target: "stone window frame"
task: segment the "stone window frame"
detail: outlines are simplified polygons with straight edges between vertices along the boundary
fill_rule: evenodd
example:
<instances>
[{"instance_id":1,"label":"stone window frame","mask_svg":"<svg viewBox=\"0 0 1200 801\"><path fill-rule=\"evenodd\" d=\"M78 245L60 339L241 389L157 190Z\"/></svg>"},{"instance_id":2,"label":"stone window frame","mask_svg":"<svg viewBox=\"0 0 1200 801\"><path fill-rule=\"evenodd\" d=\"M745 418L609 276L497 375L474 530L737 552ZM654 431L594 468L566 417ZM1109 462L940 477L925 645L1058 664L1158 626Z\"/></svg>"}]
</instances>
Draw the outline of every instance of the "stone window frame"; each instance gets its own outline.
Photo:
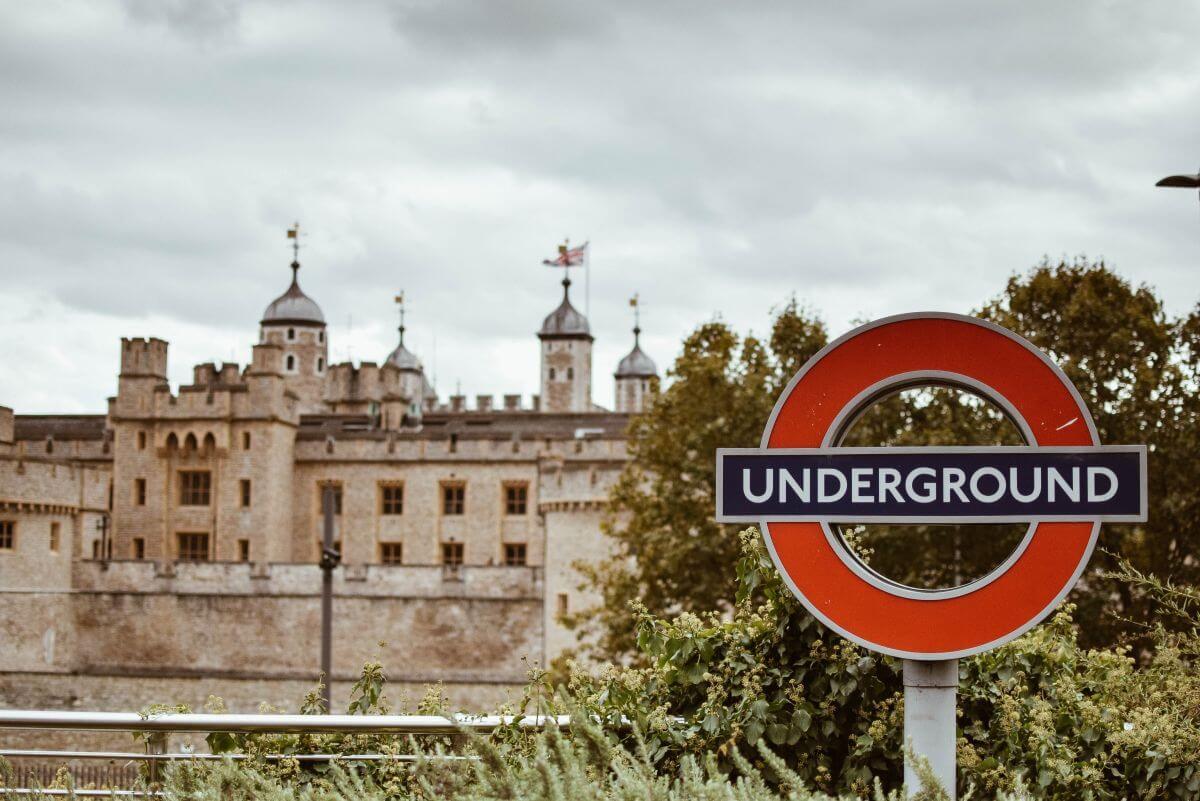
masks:
<instances>
[{"instance_id":1,"label":"stone window frame","mask_svg":"<svg viewBox=\"0 0 1200 801\"><path fill-rule=\"evenodd\" d=\"M445 480L440 482L441 492L441 503L440 507L442 516L457 517L466 516L466 480Z\"/></svg>"},{"instance_id":2,"label":"stone window frame","mask_svg":"<svg viewBox=\"0 0 1200 801\"><path fill-rule=\"evenodd\" d=\"M517 543L506 543L503 543L503 557L502 564L509 567L520 566L527 566L528 552L527 544L523 542Z\"/></svg>"},{"instance_id":3,"label":"stone window frame","mask_svg":"<svg viewBox=\"0 0 1200 801\"><path fill-rule=\"evenodd\" d=\"M389 541L391 542L379 542L379 564L393 566L403 564L403 542Z\"/></svg>"},{"instance_id":4,"label":"stone window frame","mask_svg":"<svg viewBox=\"0 0 1200 801\"><path fill-rule=\"evenodd\" d=\"M15 551L17 542L17 520L0 520L0 551Z\"/></svg>"},{"instance_id":5,"label":"stone window frame","mask_svg":"<svg viewBox=\"0 0 1200 801\"><path fill-rule=\"evenodd\" d=\"M58 553L60 549L61 533L61 523L58 521L50 521L50 527L48 545L49 552Z\"/></svg>"},{"instance_id":6,"label":"stone window frame","mask_svg":"<svg viewBox=\"0 0 1200 801\"><path fill-rule=\"evenodd\" d=\"M251 445L252 441L251 432L245 430L242 434L242 449L247 451L251 449Z\"/></svg>"},{"instance_id":7,"label":"stone window frame","mask_svg":"<svg viewBox=\"0 0 1200 801\"><path fill-rule=\"evenodd\" d=\"M147 480L141 476L134 479L134 505L139 506L145 506L147 501Z\"/></svg>"},{"instance_id":8,"label":"stone window frame","mask_svg":"<svg viewBox=\"0 0 1200 801\"><path fill-rule=\"evenodd\" d=\"M503 481L501 500L503 514L507 517L523 517L528 515L529 503L529 481Z\"/></svg>"},{"instance_id":9,"label":"stone window frame","mask_svg":"<svg viewBox=\"0 0 1200 801\"><path fill-rule=\"evenodd\" d=\"M403 480L379 480L377 484L379 515L384 516L402 516L404 512L405 493Z\"/></svg>"},{"instance_id":10,"label":"stone window frame","mask_svg":"<svg viewBox=\"0 0 1200 801\"><path fill-rule=\"evenodd\" d=\"M189 562L204 562L211 561L211 537L209 532L187 531L176 531L176 561Z\"/></svg>"},{"instance_id":11,"label":"stone window frame","mask_svg":"<svg viewBox=\"0 0 1200 801\"><path fill-rule=\"evenodd\" d=\"M252 480L249 478L241 478L239 481L239 507L244 509L252 507Z\"/></svg>"},{"instance_id":12,"label":"stone window frame","mask_svg":"<svg viewBox=\"0 0 1200 801\"><path fill-rule=\"evenodd\" d=\"M136 560L145 560L145 539L142 537L134 537L132 540L132 557Z\"/></svg>"},{"instance_id":13,"label":"stone window frame","mask_svg":"<svg viewBox=\"0 0 1200 801\"><path fill-rule=\"evenodd\" d=\"M211 506L212 496L212 474L210 470L188 470L178 470L179 484L178 506L194 506L198 507Z\"/></svg>"},{"instance_id":14,"label":"stone window frame","mask_svg":"<svg viewBox=\"0 0 1200 801\"><path fill-rule=\"evenodd\" d=\"M238 552L238 561L245 563L250 561L250 540L246 538L240 538L237 540Z\"/></svg>"}]
</instances>

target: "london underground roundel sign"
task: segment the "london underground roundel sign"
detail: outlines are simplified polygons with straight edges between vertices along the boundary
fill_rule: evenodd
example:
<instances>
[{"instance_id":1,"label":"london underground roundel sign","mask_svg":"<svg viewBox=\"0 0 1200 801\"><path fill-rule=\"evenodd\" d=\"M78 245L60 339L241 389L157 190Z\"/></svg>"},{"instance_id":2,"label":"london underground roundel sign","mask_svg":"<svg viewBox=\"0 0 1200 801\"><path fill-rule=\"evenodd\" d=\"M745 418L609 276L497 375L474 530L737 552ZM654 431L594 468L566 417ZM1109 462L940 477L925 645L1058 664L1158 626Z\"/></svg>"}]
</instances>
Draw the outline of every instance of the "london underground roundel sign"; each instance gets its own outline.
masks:
<instances>
[{"instance_id":1,"label":"london underground roundel sign","mask_svg":"<svg viewBox=\"0 0 1200 801\"><path fill-rule=\"evenodd\" d=\"M1147 509L1145 446L1101 446L1091 417L1077 390L1055 364L1028 341L990 322L952 314L922 313L882 319L862 326L824 348L793 377L774 407L758 449L719 449L717 456L717 517L723 522L759 522L776 567L801 602L828 627L869 649L909 659L944 660L978 653L1013 639L1039 622L1065 597L1087 564L1102 522L1144 522ZM988 575L962 586L933 590L908 587L874 572L850 550L834 528L837 523L971 523L1027 521L1028 529L1017 549ZM838 448L850 426L873 402L902 389L933 384L957 387L978 394L1000 407L1018 428L1027 444L1013 447Z\"/></svg>"}]
</instances>

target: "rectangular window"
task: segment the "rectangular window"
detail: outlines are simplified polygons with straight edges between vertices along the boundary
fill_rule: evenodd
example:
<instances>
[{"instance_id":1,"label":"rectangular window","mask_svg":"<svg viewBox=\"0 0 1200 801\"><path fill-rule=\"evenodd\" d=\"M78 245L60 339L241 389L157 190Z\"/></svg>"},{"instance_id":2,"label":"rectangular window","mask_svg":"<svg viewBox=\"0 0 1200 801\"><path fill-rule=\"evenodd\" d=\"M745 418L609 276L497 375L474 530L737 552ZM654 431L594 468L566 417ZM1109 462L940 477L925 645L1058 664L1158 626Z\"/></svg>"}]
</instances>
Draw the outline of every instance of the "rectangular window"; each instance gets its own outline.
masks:
<instances>
[{"instance_id":1,"label":"rectangular window","mask_svg":"<svg viewBox=\"0 0 1200 801\"><path fill-rule=\"evenodd\" d=\"M522 543L506 543L504 546L504 564L507 566L523 566L527 564L527 551L526 544Z\"/></svg>"},{"instance_id":2,"label":"rectangular window","mask_svg":"<svg viewBox=\"0 0 1200 801\"><path fill-rule=\"evenodd\" d=\"M341 484L332 484L333 490L333 499L334 515L342 515L342 507L343 489ZM319 508L322 518L325 513L325 488L331 484L326 483L318 483Z\"/></svg>"},{"instance_id":3,"label":"rectangular window","mask_svg":"<svg viewBox=\"0 0 1200 801\"><path fill-rule=\"evenodd\" d=\"M138 450L144 450L146 445L146 433L143 431L138 431L137 434L137 446Z\"/></svg>"},{"instance_id":4,"label":"rectangular window","mask_svg":"<svg viewBox=\"0 0 1200 801\"><path fill-rule=\"evenodd\" d=\"M443 566L456 567L463 565L464 555L464 547L463 543L450 542L442 544L442 562Z\"/></svg>"},{"instance_id":5,"label":"rectangular window","mask_svg":"<svg viewBox=\"0 0 1200 801\"><path fill-rule=\"evenodd\" d=\"M509 484L505 485L505 515L527 515L527 510L528 488L528 484Z\"/></svg>"},{"instance_id":6,"label":"rectangular window","mask_svg":"<svg viewBox=\"0 0 1200 801\"><path fill-rule=\"evenodd\" d=\"M250 541L247 539L238 539L238 549L239 561L244 562L250 562Z\"/></svg>"},{"instance_id":7,"label":"rectangular window","mask_svg":"<svg viewBox=\"0 0 1200 801\"><path fill-rule=\"evenodd\" d=\"M138 537L133 539L133 559L141 560L145 558L145 542L144 538Z\"/></svg>"},{"instance_id":8,"label":"rectangular window","mask_svg":"<svg viewBox=\"0 0 1200 801\"><path fill-rule=\"evenodd\" d=\"M50 522L49 550L52 552L58 552L60 544L60 535L61 525L57 522Z\"/></svg>"},{"instance_id":9,"label":"rectangular window","mask_svg":"<svg viewBox=\"0 0 1200 801\"><path fill-rule=\"evenodd\" d=\"M559 593L557 596L557 617L565 617L569 612L569 601L567 593Z\"/></svg>"},{"instance_id":10,"label":"rectangular window","mask_svg":"<svg viewBox=\"0 0 1200 801\"><path fill-rule=\"evenodd\" d=\"M243 508L251 507L251 479L240 479L240 501Z\"/></svg>"},{"instance_id":11,"label":"rectangular window","mask_svg":"<svg viewBox=\"0 0 1200 801\"><path fill-rule=\"evenodd\" d=\"M243 432L242 437L242 444L243 450L249 450L251 446L251 434L248 432Z\"/></svg>"},{"instance_id":12,"label":"rectangular window","mask_svg":"<svg viewBox=\"0 0 1200 801\"><path fill-rule=\"evenodd\" d=\"M382 483L380 486L381 515L399 515L403 514L403 484L390 484Z\"/></svg>"},{"instance_id":13,"label":"rectangular window","mask_svg":"<svg viewBox=\"0 0 1200 801\"><path fill-rule=\"evenodd\" d=\"M181 506L210 506L211 475L210 471L179 471L179 502Z\"/></svg>"},{"instance_id":14,"label":"rectangular window","mask_svg":"<svg viewBox=\"0 0 1200 801\"><path fill-rule=\"evenodd\" d=\"M7 520L0 520L0 550L11 550L15 549L15 521Z\"/></svg>"},{"instance_id":15,"label":"rectangular window","mask_svg":"<svg viewBox=\"0 0 1200 801\"><path fill-rule=\"evenodd\" d=\"M134 492L135 500L135 504L138 506L144 506L146 503L146 479L142 478L136 478Z\"/></svg>"},{"instance_id":16,"label":"rectangular window","mask_svg":"<svg viewBox=\"0 0 1200 801\"><path fill-rule=\"evenodd\" d=\"M380 563L386 565L398 565L402 564L402 543L388 542L380 543Z\"/></svg>"},{"instance_id":17,"label":"rectangular window","mask_svg":"<svg viewBox=\"0 0 1200 801\"><path fill-rule=\"evenodd\" d=\"M460 515L464 514L465 502L465 485L461 484L444 484L442 488L443 500L443 505L442 510L444 515Z\"/></svg>"},{"instance_id":18,"label":"rectangular window","mask_svg":"<svg viewBox=\"0 0 1200 801\"><path fill-rule=\"evenodd\" d=\"M205 532L179 532L177 536L178 540L178 561L209 561L209 534Z\"/></svg>"}]
</instances>

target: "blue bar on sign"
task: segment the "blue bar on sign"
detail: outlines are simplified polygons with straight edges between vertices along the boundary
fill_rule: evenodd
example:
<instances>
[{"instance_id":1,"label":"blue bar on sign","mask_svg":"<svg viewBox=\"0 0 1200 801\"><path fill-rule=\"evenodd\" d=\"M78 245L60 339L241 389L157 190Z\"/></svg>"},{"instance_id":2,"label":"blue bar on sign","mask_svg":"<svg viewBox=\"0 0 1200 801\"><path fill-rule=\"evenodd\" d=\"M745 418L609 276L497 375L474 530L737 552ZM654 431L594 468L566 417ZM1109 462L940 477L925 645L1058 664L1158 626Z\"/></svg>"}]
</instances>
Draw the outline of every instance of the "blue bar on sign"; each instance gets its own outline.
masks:
<instances>
[{"instance_id":1,"label":"blue bar on sign","mask_svg":"<svg viewBox=\"0 0 1200 801\"><path fill-rule=\"evenodd\" d=\"M1136 522L1146 520L1145 473L1145 446L1102 446L1091 448L996 447L988 448L839 448L802 450L774 449L721 449L718 453L718 519L727 522L786 520L824 520L842 522L977 522L1043 520L1098 520L1114 522Z\"/></svg>"}]
</instances>

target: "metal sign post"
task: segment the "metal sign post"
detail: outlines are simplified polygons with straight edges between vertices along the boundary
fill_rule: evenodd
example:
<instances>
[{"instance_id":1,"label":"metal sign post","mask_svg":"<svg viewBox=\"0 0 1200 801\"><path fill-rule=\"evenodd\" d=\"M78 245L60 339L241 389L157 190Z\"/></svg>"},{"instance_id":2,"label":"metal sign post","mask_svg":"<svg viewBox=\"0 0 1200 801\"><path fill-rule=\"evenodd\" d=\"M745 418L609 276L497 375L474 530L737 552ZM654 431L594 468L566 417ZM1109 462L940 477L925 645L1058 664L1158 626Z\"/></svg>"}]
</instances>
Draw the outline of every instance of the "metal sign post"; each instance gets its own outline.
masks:
<instances>
[{"instance_id":1,"label":"metal sign post","mask_svg":"<svg viewBox=\"0 0 1200 801\"><path fill-rule=\"evenodd\" d=\"M325 484L322 494L323 518L323 543L320 565L322 573L321 626L321 649L320 656L323 706L326 714L331 713L332 653L332 609L333 571L340 562L340 551L334 548L335 487L331 484Z\"/></svg>"},{"instance_id":2,"label":"metal sign post","mask_svg":"<svg viewBox=\"0 0 1200 801\"><path fill-rule=\"evenodd\" d=\"M835 632L868 649L904 659L905 743L928 762L952 800L955 796L956 696L959 658L981 653L1022 635L1053 611L1083 572L1104 522L1144 522L1147 514L1146 448L1138 445L1101 446L1094 423L1077 390L1055 364L1028 341L990 322L954 314L924 313L888 318L864 325L827 346L800 369L779 397L757 448L717 450L717 520L724 522L757 522L781 578L814 617ZM932 590L903 585L874 571L841 536L841 523L978 523L1027 522L1027 533L1013 554L986 576L959 586ZM973 392L997 405L1020 432L1026 444L1014 447L841 448L848 430L873 403L902 390L931 384ZM906 785L914 793L920 780L906 757Z\"/></svg>"},{"instance_id":3,"label":"metal sign post","mask_svg":"<svg viewBox=\"0 0 1200 801\"><path fill-rule=\"evenodd\" d=\"M956 798L956 699L959 676L959 659L933 661L904 660L902 670L904 690L904 734L905 746L928 761L933 774L948 794L951 801ZM919 791L924 786L907 751L904 762L904 780L911 793Z\"/></svg>"}]
</instances>

